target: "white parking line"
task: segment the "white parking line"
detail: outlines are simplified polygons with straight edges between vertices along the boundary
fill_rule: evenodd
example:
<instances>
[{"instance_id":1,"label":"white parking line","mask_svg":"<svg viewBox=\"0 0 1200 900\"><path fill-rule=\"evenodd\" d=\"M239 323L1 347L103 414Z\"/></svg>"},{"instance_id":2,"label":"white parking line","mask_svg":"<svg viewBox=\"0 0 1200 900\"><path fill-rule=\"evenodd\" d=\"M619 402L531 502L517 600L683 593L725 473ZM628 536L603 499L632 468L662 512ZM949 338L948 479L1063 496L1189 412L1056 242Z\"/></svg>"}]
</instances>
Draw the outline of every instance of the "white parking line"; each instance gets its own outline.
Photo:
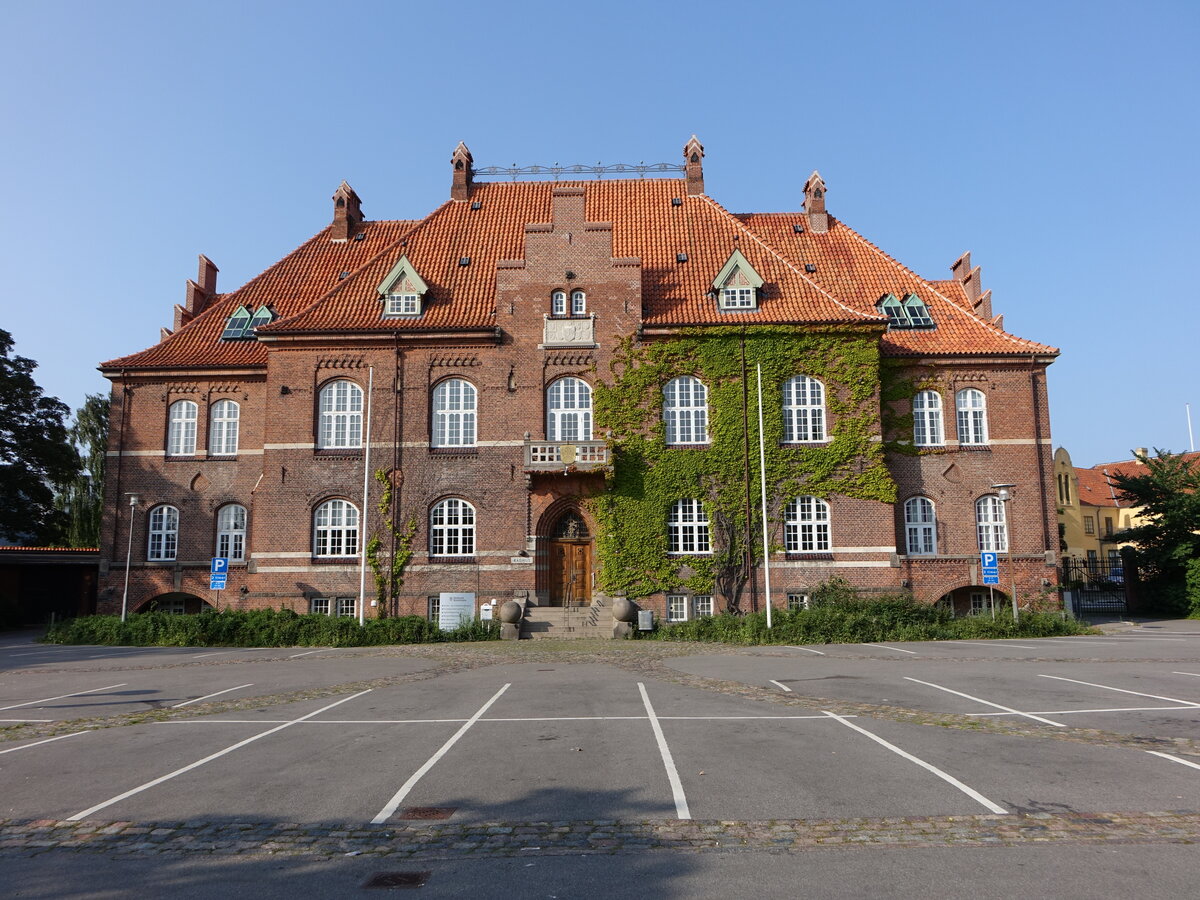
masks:
<instances>
[{"instance_id":1,"label":"white parking line","mask_svg":"<svg viewBox=\"0 0 1200 900\"><path fill-rule=\"evenodd\" d=\"M948 643L977 645L993 647L1004 647L1024 649L1040 649L1032 645L1023 645L1003 643L994 641L974 641L952 640L945 640L938 643Z\"/></svg>"},{"instance_id":2,"label":"white parking line","mask_svg":"<svg viewBox=\"0 0 1200 900\"><path fill-rule=\"evenodd\" d=\"M907 650L906 649L879 644L867 643L862 646L868 646L891 650L898 652L901 652L913 655L918 655L915 651Z\"/></svg>"},{"instance_id":3,"label":"white parking line","mask_svg":"<svg viewBox=\"0 0 1200 900\"><path fill-rule=\"evenodd\" d=\"M811 648L798 646L793 646L787 645L787 648L792 649L796 649L801 650L812 653L818 655L827 655L822 651L816 650Z\"/></svg>"},{"instance_id":4,"label":"white parking line","mask_svg":"<svg viewBox=\"0 0 1200 900\"><path fill-rule=\"evenodd\" d=\"M1173 672L1172 674L1192 676L1195 677L1200 677L1200 673L1182 672Z\"/></svg>"},{"instance_id":5,"label":"white parking line","mask_svg":"<svg viewBox=\"0 0 1200 900\"><path fill-rule=\"evenodd\" d=\"M128 683L120 683L112 685L88 690L84 691L16 704L4 707L0 707L0 711L10 710L42 703L50 702L56 700L85 695L124 686Z\"/></svg>"},{"instance_id":6,"label":"white parking line","mask_svg":"<svg viewBox=\"0 0 1200 900\"><path fill-rule=\"evenodd\" d=\"M332 648L320 648L291 655L287 658L292 659L327 651Z\"/></svg>"},{"instance_id":7,"label":"white parking line","mask_svg":"<svg viewBox=\"0 0 1200 900\"><path fill-rule=\"evenodd\" d=\"M51 722L56 720L50 719L39 719L17 718L15 719L0 719L0 722L5 723L31 723Z\"/></svg>"},{"instance_id":8,"label":"white parking line","mask_svg":"<svg viewBox=\"0 0 1200 900\"><path fill-rule=\"evenodd\" d=\"M1144 751L1146 752L1177 763L1196 769L1200 769L1200 764L1168 754L1156 751Z\"/></svg>"},{"instance_id":9,"label":"white parking line","mask_svg":"<svg viewBox=\"0 0 1200 900\"><path fill-rule=\"evenodd\" d=\"M777 686L782 690L786 692L792 692L792 689L786 685L776 680L770 680L770 684L771 683Z\"/></svg>"},{"instance_id":10,"label":"white parking line","mask_svg":"<svg viewBox=\"0 0 1200 900\"><path fill-rule=\"evenodd\" d=\"M1187 706L1173 706L1169 707L1141 707L1119 708L1076 709L1064 710L1035 710L1036 715L1052 715L1061 716L1077 714L1130 712L1153 711L1193 711L1195 707ZM994 713L990 712L968 713L967 715L978 717L999 717L1013 714L1005 712Z\"/></svg>"},{"instance_id":11,"label":"white parking line","mask_svg":"<svg viewBox=\"0 0 1200 900\"><path fill-rule=\"evenodd\" d=\"M297 719L289 721L276 727L248 738L181 768L152 780L101 803L84 810L68 818L67 821L79 821L94 813L164 782L199 767L260 739L280 731L292 725L305 721L339 705L369 693L372 689L368 689L337 701Z\"/></svg>"},{"instance_id":12,"label":"white parking line","mask_svg":"<svg viewBox=\"0 0 1200 900\"><path fill-rule=\"evenodd\" d=\"M370 823L374 824L382 824L393 814L407 795L418 782L453 746L466 732L499 698L512 684L506 683L469 719L462 726L459 730L438 749L429 760L418 769L401 787Z\"/></svg>"},{"instance_id":13,"label":"white parking line","mask_svg":"<svg viewBox=\"0 0 1200 900\"><path fill-rule=\"evenodd\" d=\"M1125 635L1120 634L1108 636L1119 642L1137 641L1186 642L1185 638L1173 638L1147 637L1132 635Z\"/></svg>"},{"instance_id":14,"label":"white parking line","mask_svg":"<svg viewBox=\"0 0 1200 900\"><path fill-rule=\"evenodd\" d=\"M905 680L924 685L980 703L1009 713L1028 718L1057 727L1066 727L1061 723L1043 718L1035 714L1022 712L1018 710L978 698L968 694L932 683L905 676Z\"/></svg>"},{"instance_id":15,"label":"white parking line","mask_svg":"<svg viewBox=\"0 0 1200 900\"><path fill-rule=\"evenodd\" d=\"M958 789L996 814L1008 814L1007 810L989 800L984 796L947 773L899 748L878 736L846 720L846 718L829 711L824 711L825 715L835 719L850 728L860 733L902 757L925 769Z\"/></svg>"},{"instance_id":16,"label":"white parking line","mask_svg":"<svg viewBox=\"0 0 1200 900\"><path fill-rule=\"evenodd\" d=\"M647 721L648 717L644 715L631 716L526 717L487 717L479 719L478 723L512 723L578 721ZM827 720L824 714L816 715L754 715L700 716L658 716L659 721L735 721L758 720ZM459 724L469 720L460 718L448 719L415 719L393 720L384 719L354 720L323 719L297 723L307 725L394 725L417 724ZM206 717L194 719L177 719L160 721L154 724L169 725L173 724L196 725L219 724L279 724L290 720L266 719L233 719ZM17 721L54 721L50 720L12 720ZM854 714L844 718L858 718Z\"/></svg>"},{"instance_id":17,"label":"white parking line","mask_svg":"<svg viewBox=\"0 0 1200 900\"><path fill-rule=\"evenodd\" d=\"M252 686L254 685L251 683L216 692L186 701L175 705L169 708L179 708L224 694Z\"/></svg>"},{"instance_id":18,"label":"white parking line","mask_svg":"<svg viewBox=\"0 0 1200 900\"><path fill-rule=\"evenodd\" d=\"M86 731L77 732L50 738L23 745L5 750L0 750L0 755L10 753L51 742L60 740L82 734L89 733Z\"/></svg>"},{"instance_id":19,"label":"white parking line","mask_svg":"<svg viewBox=\"0 0 1200 900\"><path fill-rule=\"evenodd\" d=\"M643 683L637 685L647 712L660 752L672 791L677 813L677 819L691 819L690 811L678 773L664 735Z\"/></svg>"},{"instance_id":20,"label":"white parking line","mask_svg":"<svg viewBox=\"0 0 1200 900\"><path fill-rule=\"evenodd\" d=\"M1039 677L1069 682L1142 697L1162 700L1191 707L1200 708L1200 703L1162 696L1128 690L1114 687L1057 676L1039 674Z\"/></svg>"}]
</instances>

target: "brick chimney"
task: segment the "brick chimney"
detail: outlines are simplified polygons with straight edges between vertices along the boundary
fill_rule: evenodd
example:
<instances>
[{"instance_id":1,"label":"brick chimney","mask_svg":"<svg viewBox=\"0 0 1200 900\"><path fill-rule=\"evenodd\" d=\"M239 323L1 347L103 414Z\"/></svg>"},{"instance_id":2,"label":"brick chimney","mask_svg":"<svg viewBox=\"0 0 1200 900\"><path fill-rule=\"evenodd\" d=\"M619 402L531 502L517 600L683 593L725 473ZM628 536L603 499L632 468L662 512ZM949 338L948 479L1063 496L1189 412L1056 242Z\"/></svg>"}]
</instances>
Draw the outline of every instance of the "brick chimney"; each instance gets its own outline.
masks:
<instances>
[{"instance_id":1,"label":"brick chimney","mask_svg":"<svg viewBox=\"0 0 1200 900\"><path fill-rule=\"evenodd\" d=\"M979 266L971 267L971 252L967 251L958 258L951 266L951 271L954 278L962 284L971 308L979 318L990 321L993 317L991 301L991 290L983 291L981 285L981 270Z\"/></svg>"},{"instance_id":2,"label":"brick chimney","mask_svg":"<svg viewBox=\"0 0 1200 900\"><path fill-rule=\"evenodd\" d=\"M451 199L457 201L464 201L468 200L472 191L473 179L473 158L465 143L460 141L453 152L451 160L453 169Z\"/></svg>"},{"instance_id":3,"label":"brick chimney","mask_svg":"<svg viewBox=\"0 0 1200 900\"><path fill-rule=\"evenodd\" d=\"M694 133L684 148L685 168L687 191L688 196L702 195L705 193L702 165L702 160L704 156L704 149Z\"/></svg>"},{"instance_id":4,"label":"brick chimney","mask_svg":"<svg viewBox=\"0 0 1200 900\"><path fill-rule=\"evenodd\" d=\"M826 212L825 197L826 189L825 184L818 171L814 170L806 182L803 189L805 197L804 205L808 220L809 232L819 234L828 232L828 216Z\"/></svg>"},{"instance_id":5,"label":"brick chimney","mask_svg":"<svg viewBox=\"0 0 1200 900\"><path fill-rule=\"evenodd\" d=\"M331 231L331 240L335 242L343 242L348 241L356 226L362 221L361 204L360 198L347 182L343 181L339 186L332 198L334 202L334 214Z\"/></svg>"},{"instance_id":6,"label":"brick chimney","mask_svg":"<svg viewBox=\"0 0 1200 900\"><path fill-rule=\"evenodd\" d=\"M201 313L217 294L216 290L218 269L214 263L201 253L198 258L198 274L196 280L188 279L186 283L185 304L175 306L174 331L177 331Z\"/></svg>"}]
</instances>

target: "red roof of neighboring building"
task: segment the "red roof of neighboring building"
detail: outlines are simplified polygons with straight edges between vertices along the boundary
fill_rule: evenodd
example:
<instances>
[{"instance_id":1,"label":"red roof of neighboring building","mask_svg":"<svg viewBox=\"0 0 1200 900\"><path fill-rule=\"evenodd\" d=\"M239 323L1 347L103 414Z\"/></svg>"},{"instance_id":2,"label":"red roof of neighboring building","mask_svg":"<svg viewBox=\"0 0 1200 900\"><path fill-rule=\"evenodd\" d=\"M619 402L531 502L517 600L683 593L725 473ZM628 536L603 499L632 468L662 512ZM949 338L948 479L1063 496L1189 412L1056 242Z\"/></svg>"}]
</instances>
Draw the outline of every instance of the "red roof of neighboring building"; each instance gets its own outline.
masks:
<instances>
[{"instance_id":1,"label":"red roof of neighboring building","mask_svg":"<svg viewBox=\"0 0 1200 900\"><path fill-rule=\"evenodd\" d=\"M893 356L1056 354L1055 348L1016 337L974 315L960 283L922 279L832 216L827 233L812 233L804 212L733 215L706 195L689 196L683 179L645 179L563 183L485 183L473 185L470 202L447 202L421 221L365 222L355 227L363 238L334 243L327 228L241 288L215 298L197 318L151 349L102 364L104 369L235 367L265 365L266 347L254 339L221 341L228 317L241 305L252 311L267 303L278 317L262 333L424 331L495 327L496 262L524 258L525 224L550 222L553 188L583 187L587 221L612 223L613 257L641 259L644 324L654 327L718 324L887 324L875 306L882 296L913 294L925 302L936 325L932 329L889 330L881 338L882 353ZM714 279L736 248L764 279L757 312L720 312L710 293ZM425 312L419 317L383 318L377 287L404 254L429 287Z\"/></svg>"},{"instance_id":2,"label":"red roof of neighboring building","mask_svg":"<svg viewBox=\"0 0 1200 900\"><path fill-rule=\"evenodd\" d=\"M1145 465L1135 459L1100 464L1090 468L1075 467L1078 486L1078 498L1081 505L1103 507L1123 508L1130 505L1121 501L1117 490L1112 480L1117 474L1133 476L1146 473ZM1200 451L1179 454L1182 458L1195 464L1200 463Z\"/></svg>"}]
</instances>

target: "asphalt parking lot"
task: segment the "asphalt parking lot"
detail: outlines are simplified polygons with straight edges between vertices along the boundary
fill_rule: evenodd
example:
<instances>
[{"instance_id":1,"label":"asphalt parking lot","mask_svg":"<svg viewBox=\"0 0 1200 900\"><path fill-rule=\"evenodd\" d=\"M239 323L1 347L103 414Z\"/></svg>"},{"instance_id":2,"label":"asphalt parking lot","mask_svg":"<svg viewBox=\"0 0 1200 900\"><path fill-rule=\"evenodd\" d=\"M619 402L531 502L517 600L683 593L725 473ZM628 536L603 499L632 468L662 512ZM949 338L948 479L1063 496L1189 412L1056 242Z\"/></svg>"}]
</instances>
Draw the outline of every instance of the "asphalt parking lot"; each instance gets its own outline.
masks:
<instances>
[{"instance_id":1,"label":"asphalt parking lot","mask_svg":"<svg viewBox=\"0 0 1200 900\"><path fill-rule=\"evenodd\" d=\"M88 845L134 859L146 853L277 854L282 858L358 855L436 860L533 854L701 852L740 833L741 846L776 857L832 824L853 821L884 844L925 848L968 838L1020 848L1033 822L1046 840L1077 847L1117 837L1175 846L1200 826L1200 622L1173 622L1092 637L997 641L742 648L621 643L523 642L519 645L285 650L43 647L16 636L0 641L0 854L76 853ZM1165 815L1159 828L1142 820Z\"/></svg>"}]
</instances>

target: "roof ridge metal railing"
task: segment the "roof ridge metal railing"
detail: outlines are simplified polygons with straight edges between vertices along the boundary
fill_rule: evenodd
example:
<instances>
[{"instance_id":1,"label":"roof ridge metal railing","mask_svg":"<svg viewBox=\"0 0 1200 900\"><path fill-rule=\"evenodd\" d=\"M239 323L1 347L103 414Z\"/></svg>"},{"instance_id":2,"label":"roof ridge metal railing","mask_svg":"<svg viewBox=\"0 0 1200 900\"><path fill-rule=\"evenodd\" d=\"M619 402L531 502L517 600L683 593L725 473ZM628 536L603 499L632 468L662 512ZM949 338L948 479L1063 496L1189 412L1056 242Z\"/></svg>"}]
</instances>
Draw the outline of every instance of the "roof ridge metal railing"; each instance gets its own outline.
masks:
<instances>
[{"instance_id":1,"label":"roof ridge metal railing","mask_svg":"<svg viewBox=\"0 0 1200 900\"><path fill-rule=\"evenodd\" d=\"M538 165L501 167L491 166L472 169L473 177L494 178L508 177L515 181L522 177L550 177L557 181L564 176L593 175L598 179L608 176L617 177L630 177L634 176L645 178L647 174L682 173L686 171L683 165L664 163L647 164L643 162L638 164L615 164L609 165L597 164L593 166L578 164L563 166L556 164L549 166Z\"/></svg>"}]
</instances>

